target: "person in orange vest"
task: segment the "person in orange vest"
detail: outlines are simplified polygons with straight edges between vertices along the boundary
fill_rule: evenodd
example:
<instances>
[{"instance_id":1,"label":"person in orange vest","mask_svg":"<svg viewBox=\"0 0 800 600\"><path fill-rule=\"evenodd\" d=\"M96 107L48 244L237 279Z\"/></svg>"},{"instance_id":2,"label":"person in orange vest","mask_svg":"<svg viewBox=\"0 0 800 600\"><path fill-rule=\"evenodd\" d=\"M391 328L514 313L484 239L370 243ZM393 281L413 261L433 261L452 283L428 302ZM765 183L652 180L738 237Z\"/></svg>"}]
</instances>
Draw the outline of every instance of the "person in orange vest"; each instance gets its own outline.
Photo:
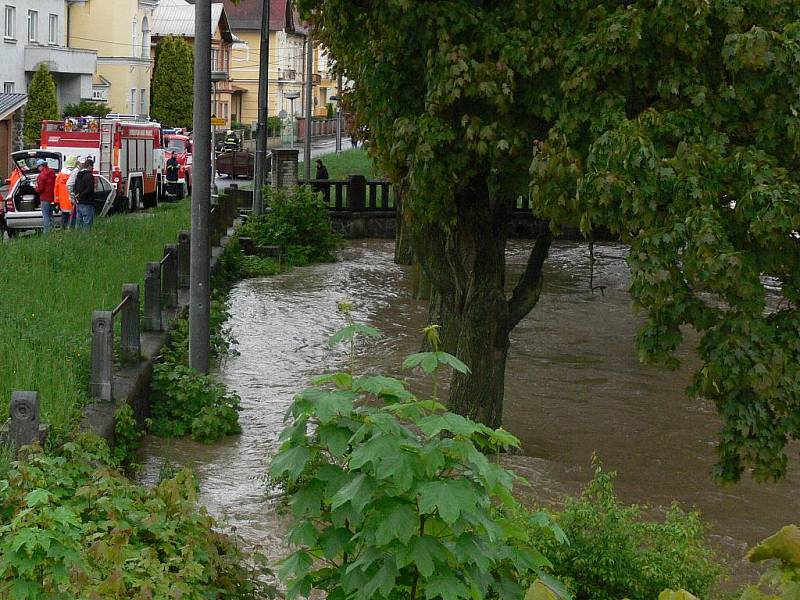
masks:
<instances>
[{"instance_id":1,"label":"person in orange vest","mask_svg":"<svg viewBox=\"0 0 800 600\"><path fill-rule=\"evenodd\" d=\"M15 165L10 176L9 181L9 186L8 188L9 192L12 190L16 182L21 179L22 175L18 167Z\"/></svg>"},{"instance_id":2,"label":"person in orange vest","mask_svg":"<svg viewBox=\"0 0 800 600\"><path fill-rule=\"evenodd\" d=\"M75 208L68 188L67 183L73 170L77 167L77 156L68 156L65 161L63 169L57 174L55 182L55 199L60 208L62 219L62 229L75 228L75 217L74 219Z\"/></svg>"}]
</instances>

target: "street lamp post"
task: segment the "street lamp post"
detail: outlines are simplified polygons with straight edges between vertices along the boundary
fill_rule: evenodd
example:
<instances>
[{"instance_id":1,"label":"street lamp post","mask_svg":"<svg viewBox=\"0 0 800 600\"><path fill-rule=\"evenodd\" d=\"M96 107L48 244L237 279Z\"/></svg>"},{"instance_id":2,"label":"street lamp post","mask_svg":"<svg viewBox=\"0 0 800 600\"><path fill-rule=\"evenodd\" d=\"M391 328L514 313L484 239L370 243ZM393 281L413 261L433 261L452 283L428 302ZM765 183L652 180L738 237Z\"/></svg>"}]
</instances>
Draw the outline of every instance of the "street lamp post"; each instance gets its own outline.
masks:
<instances>
[{"instance_id":1,"label":"street lamp post","mask_svg":"<svg viewBox=\"0 0 800 600\"><path fill-rule=\"evenodd\" d=\"M293 148L294 146L295 133L294 128L295 128L296 120L294 105L294 101L300 97L300 93L295 91L296 92L289 92L284 94L284 98L289 99L291 108L290 107L291 126L292 128L290 140L290 147Z\"/></svg>"}]
</instances>

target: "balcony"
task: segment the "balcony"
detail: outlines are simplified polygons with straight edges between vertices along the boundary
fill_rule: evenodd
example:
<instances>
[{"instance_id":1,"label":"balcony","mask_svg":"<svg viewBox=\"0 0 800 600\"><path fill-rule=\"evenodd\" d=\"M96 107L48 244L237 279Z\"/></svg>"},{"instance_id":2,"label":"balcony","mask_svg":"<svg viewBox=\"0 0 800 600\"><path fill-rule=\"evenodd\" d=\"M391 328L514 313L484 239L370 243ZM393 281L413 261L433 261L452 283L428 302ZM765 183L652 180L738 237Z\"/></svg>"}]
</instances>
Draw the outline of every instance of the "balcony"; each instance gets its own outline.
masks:
<instances>
[{"instance_id":1,"label":"balcony","mask_svg":"<svg viewBox=\"0 0 800 600\"><path fill-rule=\"evenodd\" d=\"M295 81L297 76L296 70L290 69L279 69L278 76L278 81Z\"/></svg>"},{"instance_id":2,"label":"balcony","mask_svg":"<svg viewBox=\"0 0 800 600\"><path fill-rule=\"evenodd\" d=\"M54 46L26 45L24 57L25 72L34 72L40 63L46 63L51 72L70 75L93 75L96 69L96 61L97 55L96 51L83 50Z\"/></svg>"}]
</instances>

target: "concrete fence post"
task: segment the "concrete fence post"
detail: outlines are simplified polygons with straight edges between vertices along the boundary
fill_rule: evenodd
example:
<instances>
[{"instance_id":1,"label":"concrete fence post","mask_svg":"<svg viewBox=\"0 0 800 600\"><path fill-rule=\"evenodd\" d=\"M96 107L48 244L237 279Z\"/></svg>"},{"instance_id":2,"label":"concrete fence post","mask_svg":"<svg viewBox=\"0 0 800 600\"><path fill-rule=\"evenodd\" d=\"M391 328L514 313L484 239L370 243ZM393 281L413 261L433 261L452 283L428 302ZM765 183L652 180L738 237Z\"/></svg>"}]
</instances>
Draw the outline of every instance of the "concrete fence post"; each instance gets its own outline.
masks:
<instances>
[{"instance_id":1,"label":"concrete fence post","mask_svg":"<svg viewBox=\"0 0 800 600\"><path fill-rule=\"evenodd\" d=\"M37 442L44 443L47 432L47 425L40 422L40 409L37 391L12 391L9 409L9 420L7 428L7 442L15 453L21 447Z\"/></svg>"},{"instance_id":2,"label":"concrete fence post","mask_svg":"<svg viewBox=\"0 0 800 600\"><path fill-rule=\"evenodd\" d=\"M211 247L220 246L220 228L221 224L220 213L220 208L218 204L211 207L210 214L209 230L210 244Z\"/></svg>"},{"instance_id":3,"label":"concrete fence post","mask_svg":"<svg viewBox=\"0 0 800 600\"><path fill-rule=\"evenodd\" d=\"M106 401L112 401L113 363L114 358L113 349L113 311L94 311L92 315L92 335L90 391L91 397Z\"/></svg>"},{"instance_id":4,"label":"concrete fence post","mask_svg":"<svg viewBox=\"0 0 800 600\"><path fill-rule=\"evenodd\" d=\"M367 182L365 177L361 175L350 175L348 182L348 208L353 211L363 211L366 206L366 198Z\"/></svg>"},{"instance_id":5,"label":"concrete fence post","mask_svg":"<svg viewBox=\"0 0 800 600\"><path fill-rule=\"evenodd\" d=\"M122 290L122 296L123 300L128 299L121 309L121 328L120 351L123 359L130 361L138 361L141 356L140 323L140 316L139 312L140 302L140 292L138 284L124 284Z\"/></svg>"},{"instance_id":6,"label":"concrete fence post","mask_svg":"<svg viewBox=\"0 0 800 600\"><path fill-rule=\"evenodd\" d=\"M146 270L145 283L144 314L143 330L147 331L162 331L162 325L161 286L161 266L160 262L148 262Z\"/></svg>"},{"instance_id":7,"label":"concrete fence post","mask_svg":"<svg viewBox=\"0 0 800 600\"><path fill-rule=\"evenodd\" d=\"M189 288L190 258L190 232L185 230L179 232L178 239L177 270L178 287L182 288Z\"/></svg>"},{"instance_id":8,"label":"concrete fence post","mask_svg":"<svg viewBox=\"0 0 800 600\"><path fill-rule=\"evenodd\" d=\"M164 255L166 259L163 264L162 279L162 295L164 307L169 308L176 308L178 305L178 247L174 244L166 244L164 250Z\"/></svg>"}]
</instances>

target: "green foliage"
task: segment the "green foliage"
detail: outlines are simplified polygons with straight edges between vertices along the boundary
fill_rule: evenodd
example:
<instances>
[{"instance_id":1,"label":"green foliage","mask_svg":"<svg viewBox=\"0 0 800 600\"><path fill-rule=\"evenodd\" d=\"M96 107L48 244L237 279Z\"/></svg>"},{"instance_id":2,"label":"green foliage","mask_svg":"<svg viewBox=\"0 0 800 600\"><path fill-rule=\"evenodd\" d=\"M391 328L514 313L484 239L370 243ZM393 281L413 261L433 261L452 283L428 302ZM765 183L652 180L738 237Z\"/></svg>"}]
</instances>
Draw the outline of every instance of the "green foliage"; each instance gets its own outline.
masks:
<instances>
[{"instance_id":1,"label":"green foliage","mask_svg":"<svg viewBox=\"0 0 800 600\"><path fill-rule=\"evenodd\" d=\"M585 233L603 225L631 243L632 297L648 318L636 342L642 359L677 367L674 353L687 329L699 330L702 362L689 393L714 401L724 425L719 439L717 476L726 481L737 481L747 469L758 480L781 478L787 470L786 444L800 437L800 261L797 234L800 227L800 79L796 66L800 36L800 5L796 0L608 1L475 3L469 0L442 2L301 0L297 3L313 23L340 70L356 83L345 96L346 105L368 129L373 153L382 170L409 187L404 209L409 221L428 234L415 247L418 260L434 262L446 244L424 244L457 230L474 235L473 203L494 207L490 219L501 223L507 201L531 193L535 215L554 224L579 224ZM448 289L448 281L433 283L439 291ZM443 300L459 307L460 298Z\"/></svg>"},{"instance_id":2,"label":"green foliage","mask_svg":"<svg viewBox=\"0 0 800 600\"><path fill-rule=\"evenodd\" d=\"M165 37L160 40L156 48L155 61L151 95L151 117L165 126L193 128L193 69L194 54L193 47L181 37Z\"/></svg>"},{"instance_id":3,"label":"green foliage","mask_svg":"<svg viewBox=\"0 0 800 600\"><path fill-rule=\"evenodd\" d=\"M238 600L275 597L274 590L262 583L264 568L253 569L250 558L241 553L233 539L216 532L214 520L203 510L197 510L196 484L190 472L184 471L150 489L135 485L108 465L109 453L103 442L86 437L65 445L54 454L31 451L0 484L0 596L14 600L70 600L77 597L105 600L124 598L161 598L180 597L192 600L207 598Z\"/></svg>"},{"instance_id":4,"label":"green foliage","mask_svg":"<svg viewBox=\"0 0 800 600\"><path fill-rule=\"evenodd\" d=\"M152 420L150 428L154 434L163 437L184 436L190 434L194 440L206 443L212 443L227 435L239 433L241 430L238 424L239 398L234 394L228 394L224 385L215 381L212 376L202 374L183 364L167 362L155 365L151 384L152 396Z\"/></svg>"},{"instance_id":5,"label":"green foliage","mask_svg":"<svg viewBox=\"0 0 800 600\"><path fill-rule=\"evenodd\" d=\"M280 245L287 265L302 266L318 262L331 262L335 260L335 252L342 244L341 238L332 231L328 211L320 195L307 186L302 186L290 192L265 187L265 200L271 209L267 214L248 220L239 230L240 237L251 237L257 245Z\"/></svg>"},{"instance_id":6,"label":"green foliage","mask_svg":"<svg viewBox=\"0 0 800 600\"><path fill-rule=\"evenodd\" d=\"M282 445L271 466L270 475L286 487L293 521L287 539L298 549L283 561L279 572L288 584L289 597L306 596L314 589L323 590L330 599L425 598L522 598L522 581L548 564L546 558L531 546L530 530L504 515L521 511L511 492L516 477L487 456L520 444L504 430L495 430L446 411L437 401L416 399L403 381L383 376L356 377L346 372L321 377L295 398L289 412L290 423L281 435ZM543 512L531 517L558 536L560 531ZM334 339L350 340L359 332L351 328Z\"/></svg>"},{"instance_id":7,"label":"green foliage","mask_svg":"<svg viewBox=\"0 0 800 600\"><path fill-rule=\"evenodd\" d=\"M741 600L790 600L800 595L800 529L795 524L783 528L777 533L763 541L747 554L747 559L755 563L767 561L771 561L770 567L762 576L757 586L749 586L741 596Z\"/></svg>"},{"instance_id":8,"label":"green foliage","mask_svg":"<svg viewBox=\"0 0 800 600\"><path fill-rule=\"evenodd\" d=\"M124 402L115 412L114 444L112 450L112 457L117 464L125 464L130 463L136 452L139 449L143 433L140 429L134 415L133 409L130 404Z\"/></svg>"},{"instance_id":9,"label":"green foliage","mask_svg":"<svg viewBox=\"0 0 800 600\"><path fill-rule=\"evenodd\" d=\"M25 110L25 119L23 129L24 144L28 147L38 147L38 143L41 133L41 125L43 120L55 120L59 118L58 101L55 82L46 63L41 62L34 74L28 87L28 100Z\"/></svg>"},{"instance_id":10,"label":"green foliage","mask_svg":"<svg viewBox=\"0 0 800 600\"><path fill-rule=\"evenodd\" d=\"M78 117L87 116L104 117L108 114L113 112L112 108L107 104L100 102L81 100L80 103L67 105L63 108L62 117Z\"/></svg>"},{"instance_id":11,"label":"green foliage","mask_svg":"<svg viewBox=\"0 0 800 600\"><path fill-rule=\"evenodd\" d=\"M552 561L551 573L566 584L575 597L590 600L617 600L624 597L633 600L653 600L665 588L689 590L699 597L707 597L710 589L722 574L723 570L706 538L706 528L697 513L687 513L674 503L666 512L663 522L652 522L644 518L640 506L623 506L615 495L613 482L614 474L606 472L595 461L595 476L578 498L566 498L564 509L553 517L568 538L570 544L562 544L552 536L540 535L533 536L537 548Z\"/></svg>"},{"instance_id":12,"label":"green foliage","mask_svg":"<svg viewBox=\"0 0 800 600\"><path fill-rule=\"evenodd\" d=\"M268 136L273 137L277 137L281 135L282 128L283 126L283 122L281 118L277 116L268 117L267 123L268 131Z\"/></svg>"}]
</instances>

